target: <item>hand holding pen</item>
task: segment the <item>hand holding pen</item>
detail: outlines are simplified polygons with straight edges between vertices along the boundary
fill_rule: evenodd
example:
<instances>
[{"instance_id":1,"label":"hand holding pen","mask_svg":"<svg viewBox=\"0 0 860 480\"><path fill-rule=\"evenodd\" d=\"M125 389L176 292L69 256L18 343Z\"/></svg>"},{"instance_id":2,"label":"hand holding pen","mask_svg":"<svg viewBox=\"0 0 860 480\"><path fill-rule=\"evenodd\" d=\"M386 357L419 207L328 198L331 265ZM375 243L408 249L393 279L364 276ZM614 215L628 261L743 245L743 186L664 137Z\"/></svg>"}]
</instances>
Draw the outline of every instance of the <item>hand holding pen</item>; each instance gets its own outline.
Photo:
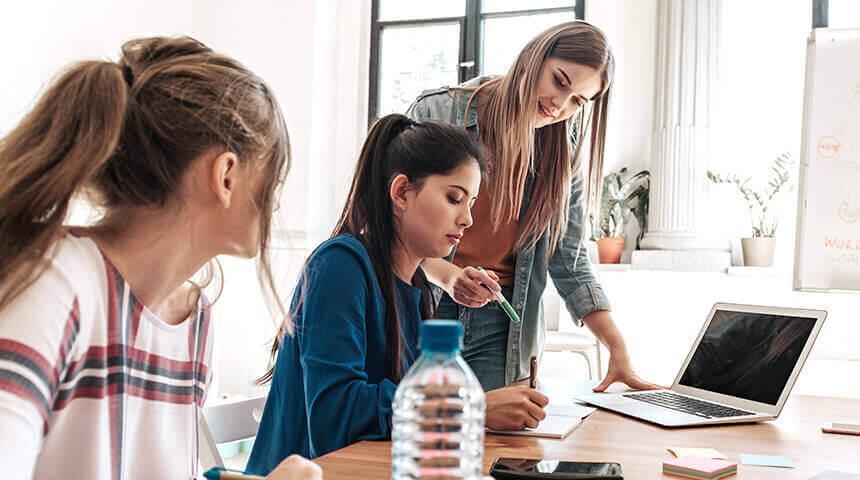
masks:
<instances>
[{"instance_id":1,"label":"hand holding pen","mask_svg":"<svg viewBox=\"0 0 860 480\"><path fill-rule=\"evenodd\" d=\"M500 290L493 290L485 284L482 284L483 287L493 293L494 297L499 303L505 312L509 319L515 323L519 323L520 319L518 315L508 301L501 292ZM475 268L480 272L485 272L482 267Z\"/></svg>"},{"instance_id":2,"label":"hand holding pen","mask_svg":"<svg viewBox=\"0 0 860 480\"><path fill-rule=\"evenodd\" d=\"M495 299L494 292L501 290L498 282L498 276L493 272L484 270L469 266L462 268L450 263L450 273L447 279L444 279L443 288L456 303L472 308L480 308Z\"/></svg>"}]
</instances>

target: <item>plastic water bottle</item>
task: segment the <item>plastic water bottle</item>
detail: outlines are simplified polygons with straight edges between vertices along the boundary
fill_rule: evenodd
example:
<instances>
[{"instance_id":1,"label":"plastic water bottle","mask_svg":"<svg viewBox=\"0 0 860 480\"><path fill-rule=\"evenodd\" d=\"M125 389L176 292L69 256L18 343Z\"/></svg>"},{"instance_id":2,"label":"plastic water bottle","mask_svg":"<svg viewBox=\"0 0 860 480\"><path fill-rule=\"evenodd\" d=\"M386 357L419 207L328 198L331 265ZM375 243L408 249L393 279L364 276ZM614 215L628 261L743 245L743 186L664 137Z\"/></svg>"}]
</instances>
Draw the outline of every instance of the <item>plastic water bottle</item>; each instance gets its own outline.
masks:
<instances>
[{"instance_id":1,"label":"plastic water bottle","mask_svg":"<svg viewBox=\"0 0 860 480\"><path fill-rule=\"evenodd\" d=\"M420 337L422 353L401 381L395 395L393 406L392 480L417 479L450 479L477 480L482 478L482 466L484 431L484 421L486 402L483 390L474 374L459 353L462 329L461 324L453 320L428 320L422 324Z\"/></svg>"}]
</instances>

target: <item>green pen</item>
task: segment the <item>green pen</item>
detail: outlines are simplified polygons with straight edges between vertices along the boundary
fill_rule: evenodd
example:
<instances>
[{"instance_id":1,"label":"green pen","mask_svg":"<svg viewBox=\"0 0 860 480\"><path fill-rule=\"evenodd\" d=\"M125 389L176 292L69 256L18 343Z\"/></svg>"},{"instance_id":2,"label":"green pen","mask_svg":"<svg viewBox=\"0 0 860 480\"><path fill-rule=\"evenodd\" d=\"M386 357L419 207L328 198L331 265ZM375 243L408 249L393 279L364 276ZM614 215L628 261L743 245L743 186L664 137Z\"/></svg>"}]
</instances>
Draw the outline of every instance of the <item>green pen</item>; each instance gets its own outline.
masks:
<instances>
[{"instance_id":1,"label":"green pen","mask_svg":"<svg viewBox=\"0 0 860 480\"><path fill-rule=\"evenodd\" d=\"M510 319L512 321L515 323L519 323L520 319L514 309L508 301L500 291L498 292L494 291L487 286L482 284L487 290L491 291L499 303ZM477 270L484 272L483 267L477 267Z\"/></svg>"}]
</instances>

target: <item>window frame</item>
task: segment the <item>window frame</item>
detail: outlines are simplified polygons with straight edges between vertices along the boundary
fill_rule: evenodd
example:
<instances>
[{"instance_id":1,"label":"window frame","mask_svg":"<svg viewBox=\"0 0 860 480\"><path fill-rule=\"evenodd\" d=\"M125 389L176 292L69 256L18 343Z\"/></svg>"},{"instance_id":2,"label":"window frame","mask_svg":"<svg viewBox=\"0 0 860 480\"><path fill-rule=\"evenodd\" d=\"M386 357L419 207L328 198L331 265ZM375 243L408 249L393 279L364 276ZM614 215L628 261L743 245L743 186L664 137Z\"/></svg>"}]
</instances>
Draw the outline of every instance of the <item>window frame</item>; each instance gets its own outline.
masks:
<instances>
[{"instance_id":1,"label":"window frame","mask_svg":"<svg viewBox=\"0 0 860 480\"><path fill-rule=\"evenodd\" d=\"M368 126L377 119L377 111L379 103L379 79L381 36L383 29L387 27L432 25L456 23L460 23L460 32L458 62L458 84L475 76L480 70L482 60L481 55L483 44L482 26L485 19L512 17L537 14L572 12L577 20L584 20L585 0L577 0L573 6L514 10L499 12L481 13L482 0L465 0L465 11L462 16L444 17L432 17L403 20L390 20L384 21L379 19L379 11L381 0L372 0L371 13L370 62L369 75L368 116Z\"/></svg>"},{"instance_id":2,"label":"window frame","mask_svg":"<svg viewBox=\"0 0 860 480\"><path fill-rule=\"evenodd\" d=\"M829 23L829 0L812 0L812 28L827 28Z\"/></svg>"}]
</instances>

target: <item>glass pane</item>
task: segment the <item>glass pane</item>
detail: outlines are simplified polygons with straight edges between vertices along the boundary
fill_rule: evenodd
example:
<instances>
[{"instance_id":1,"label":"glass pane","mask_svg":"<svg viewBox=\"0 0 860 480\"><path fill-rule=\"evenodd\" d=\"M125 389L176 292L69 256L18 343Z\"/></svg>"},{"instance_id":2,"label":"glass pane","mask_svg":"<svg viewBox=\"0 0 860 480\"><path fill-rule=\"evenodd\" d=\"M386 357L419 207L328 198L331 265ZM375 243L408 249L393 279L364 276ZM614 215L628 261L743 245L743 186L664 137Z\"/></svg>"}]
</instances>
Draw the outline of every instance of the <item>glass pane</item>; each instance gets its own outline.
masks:
<instances>
[{"instance_id":1,"label":"glass pane","mask_svg":"<svg viewBox=\"0 0 860 480\"><path fill-rule=\"evenodd\" d=\"M509 11L530 10L546 8L571 7L575 6L576 0L530 0L528 3L521 0L483 0L481 6L482 13L502 12Z\"/></svg>"},{"instance_id":2,"label":"glass pane","mask_svg":"<svg viewBox=\"0 0 860 480\"><path fill-rule=\"evenodd\" d=\"M465 0L444 0L424 1L380 0L379 9L379 20L385 21L394 20L424 19L433 18L465 16Z\"/></svg>"},{"instance_id":3,"label":"glass pane","mask_svg":"<svg viewBox=\"0 0 860 480\"><path fill-rule=\"evenodd\" d=\"M449 85L456 85L458 80L457 72L460 40L460 25L457 23L427 26L387 27L382 30L380 46L379 99L377 115L382 116L393 112L404 113L408 107L423 90Z\"/></svg>"},{"instance_id":4,"label":"glass pane","mask_svg":"<svg viewBox=\"0 0 860 480\"><path fill-rule=\"evenodd\" d=\"M860 3L856 0L829 0L828 7L828 28L860 28Z\"/></svg>"},{"instance_id":5,"label":"glass pane","mask_svg":"<svg viewBox=\"0 0 860 480\"><path fill-rule=\"evenodd\" d=\"M483 46L481 68L481 75L494 75L505 74L523 47L534 37L551 26L575 20L573 12L567 13L558 13L496 18L487 19L483 21Z\"/></svg>"}]
</instances>

